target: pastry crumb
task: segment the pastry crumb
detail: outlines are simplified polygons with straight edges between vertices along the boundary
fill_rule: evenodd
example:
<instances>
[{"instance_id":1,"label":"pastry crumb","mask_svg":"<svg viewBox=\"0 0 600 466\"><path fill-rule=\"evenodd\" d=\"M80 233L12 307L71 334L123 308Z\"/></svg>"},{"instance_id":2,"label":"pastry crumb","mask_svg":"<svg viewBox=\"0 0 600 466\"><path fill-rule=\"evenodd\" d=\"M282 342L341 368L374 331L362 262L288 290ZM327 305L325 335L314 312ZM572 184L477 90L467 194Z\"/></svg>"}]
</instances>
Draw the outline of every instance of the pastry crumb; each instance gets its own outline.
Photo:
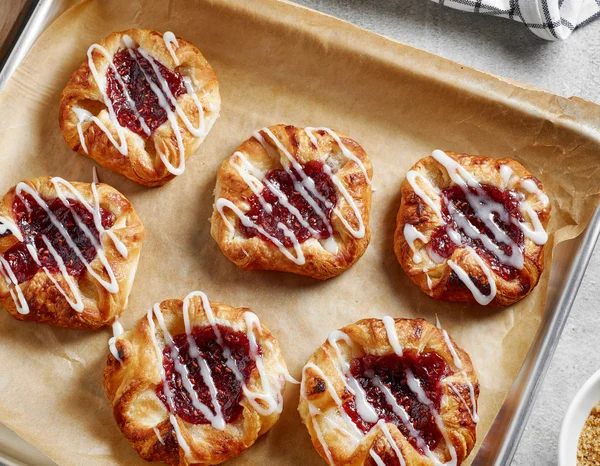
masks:
<instances>
[{"instance_id":1,"label":"pastry crumb","mask_svg":"<svg viewBox=\"0 0 600 466\"><path fill-rule=\"evenodd\" d=\"M580 434L577 451L577 466L595 466L600 465L600 401L594 407L588 417Z\"/></svg>"}]
</instances>

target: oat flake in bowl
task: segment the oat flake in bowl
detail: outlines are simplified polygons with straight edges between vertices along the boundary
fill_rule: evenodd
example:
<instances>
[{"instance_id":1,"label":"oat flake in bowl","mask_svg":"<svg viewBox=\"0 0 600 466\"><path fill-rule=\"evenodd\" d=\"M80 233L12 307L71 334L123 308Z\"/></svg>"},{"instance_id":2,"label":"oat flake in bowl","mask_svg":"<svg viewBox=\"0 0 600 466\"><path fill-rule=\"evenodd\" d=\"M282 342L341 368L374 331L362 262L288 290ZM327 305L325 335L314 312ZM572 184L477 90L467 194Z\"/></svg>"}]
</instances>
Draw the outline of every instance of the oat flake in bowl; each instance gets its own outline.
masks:
<instances>
[{"instance_id":1,"label":"oat flake in bowl","mask_svg":"<svg viewBox=\"0 0 600 466\"><path fill-rule=\"evenodd\" d=\"M577 452L577 466L591 466L600 464L600 401L593 408L584 425L579 438Z\"/></svg>"}]
</instances>

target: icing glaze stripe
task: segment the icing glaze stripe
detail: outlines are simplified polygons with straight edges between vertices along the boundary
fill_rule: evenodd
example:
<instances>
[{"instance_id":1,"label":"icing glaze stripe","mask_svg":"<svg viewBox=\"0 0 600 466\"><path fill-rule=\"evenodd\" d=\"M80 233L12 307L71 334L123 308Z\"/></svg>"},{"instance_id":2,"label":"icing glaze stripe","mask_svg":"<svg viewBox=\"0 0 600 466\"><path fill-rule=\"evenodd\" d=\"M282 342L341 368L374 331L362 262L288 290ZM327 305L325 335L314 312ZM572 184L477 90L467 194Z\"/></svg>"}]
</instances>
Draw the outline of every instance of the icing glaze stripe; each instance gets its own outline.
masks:
<instances>
[{"instance_id":1,"label":"icing glaze stripe","mask_svg":"<svg viewBox=\"0 0 600 466\"><path fill-rule=\"evenodd\" d=\"M194 126L172 93L158 66L157 61L142 47L134 43L130 36L123 35L122 40L129 53L130 57L135 61L158 100L159 105L167 115L167 120L174 134L179 154L179 163L175 167L170 161L159 145L154 141L155 149L166 169L173 175L181 175L185 169L185 151L182 132L177 120L177 116L182 120L187 129L194 137L201 138L205 136L207 132L204 109L193 88L192 81L187 77L181 77L187 92L192 99L198 111L199 119L198 127ZM106 60L127 102L128 106L133 112L146 136L150 137L152 133L128 92L126 84L113 63L113 55L105 48L98 44L92 44L89 48L87 54L89 67L101 93L113 128L117 135L118 143L113 134L99 118L82 108L74 108L73 110L78 119L77 129L81 145L85 153L89 153L85 140L82 125L87 122L93 122L104 132L115 148L124 156L128 156L127 131L119 122L112 102L107 93L107 77L100 74L93 59L94 51L99 52ZM172 32L168 31L163 35L163 40L176 65L181 65L173 49L179 47L179 43ZM153 79L140 64L134 49L147 60L160 87L156 85Z\"/></svg>"},{"instance_id":2,"label":"icing glaze stripe","mask_svg":"<svg viewBox=\"0 0 600 466\"><path fill-rule=\"evenodd\" d=\"M66 229L50 209L48 205L31 186L23 182L16 185L15 195L27 206L23 193L27 194L41 207L52 224L56 228L67 244L86 268L88 273L107 291L112 294L119 293L119 284L106 257L102 242L102 236L106 233L122 256L126 258L128 253L127 248L112 231L104 229L102 225L98 193L95 180L91 185L94 202L93 207L70 182L55 176L51 181L56 192L57 197L70 212L79 228L90 242L96 251L96 257L108 275L109 281L100 276L85 258L82 252L75 243ZM54 276L46 267L42 267L43 271L67 301L71 308L77 312L83 312L85 305L76 281L69 274L62 259L43 233L41 237L50 253L56 262L60 272L69 288L71 295L66 292L58 282ZM18 312L22 314L29 314L30 309L14 273L5 259L0 257L0 270L10 288L10 293ZM70 204L69 199L77 200L92 216L101 241L98 241ZM20 242L25 241L18 227L12 222L2 218L1 223L5 229L9 229ZM36 264L41 267L36 250L32 245L28 244L27 251ZM69 191L70 197L62 189Z\"/></svg>"},{"instance_id":3,"label":"icing glaze stripe","mask_svg":"<svg viewBox=\"0 0 600 466\"><path fill-rule=\"evenodd\" d=\"M461 187L469 204L490 231L495 241L510 246L510 253L508 254L486 235L481 233L465 216L460 213L452 203L448 204L449 213L464 233L472 239L481 241L485 247L497 257L500 263L519 269L524 267L524 256L522 248L505 233L494 220L494 214L499 215L505 223L513 223L522 231L524 235L538 245L547 243L548 236L539 219L538 215L524 197L519 202L520 210L529 217L529 223L519 221L511 217L502 204L486 198L481 192L481 185L467 170L443 151L435 150L431 156L443 166L454 183ZM490 269L484 263L475 249L463 246L460 234L447 225L447 232L451 240L459 247L466 247L471 255L481 268L488 279L490 288L490 295L484 296L463 269L452 260L447 260L448 264L472 293L476 301L483 305L488 305L496 296L496 284ZM417 183L418 177L430 192L434 192L439 199L440 191L430 181L418 172L412 170L407 173L407 179L413 190L421 199L438 217L442 225L447 224L441 212L441 201L432 199ZM536 194L545 208L549 203L549 199L532 179L520 180L513 175L513 170L508 165L500 165L500 176L506 189L510 188L512 183L519 183L527 192ZM405 224L404 235L408 245L413 252L413 261L417 264L422 262L421 252L427 255L427 250L417 251L414 242L418 239L427 244L429 240L411 224ZM429 257L437 263L441 263L445 259L430 251ZM431 280L427 274L428 285L431 290Z\"/></svg>"},{"instance_id":4,"label":"icing glaze stripe","mask_svg":"<svg viewBox=\"0 0 600 466\"><path fill-rule=\"evenodd\" d=\"M119 352L116 346L116 340L125 332L117 317L113 322L112 327L113 333L113 337L110 338L108 343L110 352L117 361L123 366L123 361L119 354Z\"/></svg>"},{"instance_id":5,"label":"icing glaze stripe","mask_svg":"<svg viewBox=\"0 0 600 466\"><path fill-rule=\"evenodd\" d=\"M442 417L424 391L410 369L406 369L406 374L408 387L424 405L428 406L441 433L451 458L447 463L441 462L435 453L431 451L424 440L411 422L410 417L404 408L399 404L390 390L377 377L373 377L373 383L381 389L389 406L403 423L422 450L435 466L457 466L457 456L455 448L450 440ZM355 344L349 336L340 330L336 330L330 334L328 341L336 353L336 358L328 353L340 375L341 379L352 388L351 393L355 395L355 400L358 414L367 422L374 422L384 434L398 457L401 464L405 466L405 461L389 430L385 421L376 415L373 421L371 415L372 406L366 400L360 398L361 385L352 383L353 376L347 373L350 363L344 359L337 341L344 341L354 353L356 349ZM322 379L328 392L336 405L339 413L343 411L341 398L337 394L332 383L324 374L322 370L312 363L308 363L304 367L302 373L301 397L306 401L316 436L321 445L330 464L334 464L331 453L325 440L324 435L316 418L324 415L307 397L305 383L307 379L306 372L309 368L317 372L318 377ZM387 315L383 320L389 342L396 354L402 354L399 348L398 338L395 329L395 320ZM478 420L474 394L474 390L467 376L463 371L464 378L472 389L473 411L466 405L476 423ZM370 449L370 455L377 464L378 455ZM366 437L359 430L358 439ZM367 415L370 419L364 418L363 413ZM456 349L452 348L451 352L456 353ZM392 343L392 339L396 339L396 344ZM456 389L450 384L451 390ZM335 428L340 430L339 425Z\"/></svg>"},{"instance_id":6,"label":"icing glaze stripe","mask_svg":"<svg viewBox=\"0 0 600 466\"><path fill-rule=\"evenodd\" d=\"M156 327L155 327L153 314L157 307L153 308L150 308L147 313L147 321L149 325L151 339L156 353L159 371L165 395L170 408L169 411L169 420L175 432L178 443L183 450L186 457L194 462L195 458L188 444L182 434L176 416L170 413L175 411L173 397L170 387L166 380L166 374L162 363L163 359L163 356L156 339ZM157 309L160 313L160 308Z\"/></svg>"},{"instance_id":7,"label":"icing glaze stripe","mask_svg":"<svg viewBox=\"0 0 600 466\"><path fill-rule=\"evenodd\" d=\"M254 137L263 147L272 158L279 158L274 150L267 142L261 133L265 134L279 152L283 153L289 165L282 167L292 180L295 189L311 207L323 222L328 230L330 237L325 240L318 239L324 249L333 254L337 254L338 247L333 235L333 228L330 221L315 199L319 200L328 207L333 207L333 212L340 220L346 229L356 238L362 238L366 233L366 228L358 207L342 182L333 172L329 165L323 163L323 172L328 175L344 199L352 209L353 215L358 220L358 228L354 228L337 207L331 205L330 201L325 199L316 188L314 180L305 173L302 166L285 147L273 133L270 129L265 127L253 133ZM276 195L281 205L293 215L303 227L309 231L314 238L318 237L318 233L296 207L290 204L286 196L276 185L265 178L266 172L257 169L242 152L236 151L229 162L236 170L244 182L248 185L267 213L272 211L272 205L266 201L262 195L263 185ZM240 209L227 199L219 198L214 204L231 232L235 229L224 214L224 207L229 208L240 220L244 226L254 228L274 243L284 255L298 265L304 265L305 259L300 244L295 234L281 222L277 225L292 242L296 255L292 256L284 245L269 234L245 215ZM366 180L370 183L364 164L347 148L339 137L331 130L327 128L309 128L304 129L314 145L318 149L318 142L312 131L324 131L331 135L341 149L344 155L358 164L363 171Z\"/></svg>"},{"instance_id":8,"label":"icing glaze stripe","mask_svg":"<svg viewBox=\"0 0 600 466\"><path fill-rule=\"evenodd\" d=\"M305 131L309 137L315 148L318 148L318 144L316 139L312 132L317 131L323 131L330 135L334 141L335 141L345 157L355 162L360 168L364 176L367 183L371 185L371 181L368 175L367 170L365 166L361 160L352 153L342 141L340 137L333 131L329 128L323 127L316 128L312 127L306 127Z\"/></svg>"},{"instance_id":9,"label":"icing glaze stripe","mask_svg":"<svg viewBox=\"0 0 600 466\"><path fill-rule=\"evenodd\" d=\"M211 401L215 414L204 404L200 401L188 374L186 366L181 363L179 357L179 350L166 326L159 302L147 314L152 333L152 337L159 355L158 365L162 380L163 388L170 412L174 412L173 394L169 385L166 380L162 354L155 337L156 327L153 321L153 316L156 318L167 347L171 347L171 358L174 363L174 367L181 377L183 388L188 394L194 407L202 412L203 416L218 430L224 430L226 425L217 396L218 392L208 364L202 357L193 337L190 310L191 298L200 297L203 311L214 332L217 343L221 346L227 365L241 383L244 394L252 406L259 414L267 416L276 412L281 413L283 405L282 389L286 378L292 379L286 370L274 380L269 379L264 363L263 357L260 353L255 330L262 334L261 324L257 316L251 312L244 312L244 320L246 324L251 358L255 361L262 387L262 392L254 392L248 388L234 358L226 344L220 331L210 303L205 293L198 291L194 291L186 296L183 301L183 320L188 343L188 349L190 356L198 362L203 380L209 390ZM232 327L231 321L220 319L222 323ZM267 404L266 408L259 404L257 399ZM170 413L170 418L176 419L174 415Z\"/></svg>"},{"instance_id":10,"label":"icing glaze stripe","mask_svg":"<svg viewBox=\"0 0 600 466\"><path fill-rule=\"evenodd\" d=\"M436 325L443 333L446 344L450 351L454 359L454 362L457 368L462 369L460 373L464 378L470 393L471 406L469 406L460 393L452 384L449 384L450 389L457 395L470 414L472 419L475 423L479 422L480 418L477 411L477 404L475 396L475 390L473 385L463 368L463 364L447 332L442 327L438 317L436 316Z\"/></svg>"}]
</instances>

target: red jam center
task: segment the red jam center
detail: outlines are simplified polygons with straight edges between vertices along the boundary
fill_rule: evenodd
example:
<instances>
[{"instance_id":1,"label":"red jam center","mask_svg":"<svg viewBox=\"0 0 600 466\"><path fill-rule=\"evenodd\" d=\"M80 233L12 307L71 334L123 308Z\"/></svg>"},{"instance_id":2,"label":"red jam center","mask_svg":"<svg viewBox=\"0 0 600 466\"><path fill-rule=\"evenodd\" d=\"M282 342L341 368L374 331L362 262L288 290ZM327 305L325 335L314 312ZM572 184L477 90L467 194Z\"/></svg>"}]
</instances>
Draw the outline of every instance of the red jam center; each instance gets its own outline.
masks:
<instances>
[{"instance_id":1,"label":"red jam center","mask_svg":"<svg viewBox=\"0 0 600 466\"><path fill-rule=\"evenodd\" d=\"M454 185L441 191L442 207L442 214L446 224L436 228L431 237L430 246L435 253L444 258L449 258L458 246L451 239L448 233L448 227L460 234L462 245L473 247L481 257L485 259L493 271L508 281L519 276L519 269L502 263L495 253L486 248L481 240L471 238L457 223L457 216L464 216L480 233L485 235L501 250L508 255L513 253L511 245L496 240L493 234L483 220L478 216L474 207L467 199L467 195L462 187ZM523 221L519 206L519 202L523 199L521 194L512 190L502 190L489 185L483 185L478 189L468 187L482 207L496 204L499 209L494 209L492 216L494 222L521 250L524 243L524 235L518 225L518 221ZM489 293L489 284L475 283L484 294ZM451 214L448 207L450 203L454 206L455 213Z\"/></svg>"},{"instance_id":2,"label":"red jam center","mask_svg":"<svg viewBox=\"0 0 600 466\"><path fill-rule=\"evenodd\" d=\"M187 334L179 334L173 338L179 361L186 368L189 379L198 397L199 401L205 405L215 414L209 389L205 383L199 365L200 358L204 359L210 368L211 376L217 390L217 399L222 411L223 417L226 423L234 422L241 414L243 409L240 403L243 393L242 382L236 378L236 374L227 364L227 359L223 353L223 349L217 341L213 326L197 328L192 331L192 336L199 350L199 357L194 357L190 352ZM168 345L163 352L163 364L168 385L173 396L175 414L186 421L195 424L206 424L210 423L199 410L195 408L191 398L183 383L181 374L177 371L171 354L173 347ZM250 355L249 342L247 336L243 333L234 331L228 327L217 325L223 339L224 346L228 348L240 374L246 384L256 364ZM165 406L169 409L163 386L159 385L156 389L157 394Z\"/></svg>"},{"instance_id":3,"label":"red jam center","mask_svg":"<svg viewBox=\"0 0 600 466\"><path fill-rule=\"evenodd\" d=\"M443 359L436 353L419 354L406 352L401 356L395 355L375 356L369 355L352 360L350 367L351 374L364 389L368 402L375 410L379 418L394 424L419 452L424 453L401 418L397 416L382 390L381 385L387 387L399 405L403 407L410 419L411 424L430 449L434 449L443 438L430 407L422 403L408 385L406 371L410 370L435 408L439 411L442 395L441 380L451 373L450 369ZM364 421L358 414L354 397L342 405L346 412L357 426L366 433L376 424ZM378 377L380 384L376 383Z\"/></svg>"},{"instance_id":4,"label":"red jam center","mask_svg":"<svg viewBox=\"0 0 600 466\"><path fill-rule=\"evenodd\" d=\"M159 100L146 76L164 93L158 78L150 62L140 54L137 49L122 49L113 56L113 63L126 87L129 95L135 104L134 110L130 104L112 68L107 71L107 95L111 101L120 125L129 129L142 137L148 137L135 113L136 110L143 119L151 133L161 125L167 121L167 111L159 104ZM155 65L166 82L175 99L186 92L182 76L177 72L170 70L155 60ZM169 106L174 110L167 96L165 96Z\"/></svg>"},{"instance_id":5,"label":"red jam center","mask_svg":"<svg viewBox=\"0 0 600 466\"><path fill-rule=\"evenodd\" d=\"M320 195L316 196L307 189L305 194L321 209L321 216L303 195L294 188L294 179L300 183L301 177L294 170L291 174L284 170L270 170L264 178L271 183L287 197L287 202L299 211L304 221L312 228L313 232L300 222L297 217L286 205L281 203L278 196L270 190L266 184L261 194L265 201L272 206L272 211L267 213L258 195L252 195L248 200L251 206L250 210L245 214L249 219L288 248L294 245L293 240L286 236L284 229L278 227L278 223L282 223L295 234L299 244L312 237L319 239L326 239L332 235L327 226L331 224L331 213L337 201L336 188L330 177L323 170L323 163L319 161L309 161L303 168L304 173L314 181L315 189ZM254 228L245 226L239 221L239 228L243 235L247 237L258 236L265 240L270 241L267 237Z\"/></svg>"},{"instance_id":6,"label":"red jam center","mask_svg":"<svg viewBox=\"0 0 600 466\"><path fill-rule=\"evenodd\" d=\"M77 277L81 276L86 269L85 264L80 260L75 251L67 242L56 226L52 222L45 210L28 194L23 194L23 200L17 196L13 203L13 212L16 222L23 236L24 241L18 243L3 254L3 258L8 262L19 284L29 280L44 266L51 272L56 273L60 272L59 266L43 238L44 236L62 259L69 275ZM58 197L50 201L46 201L50 210L66 230L72 240L88 263L95 259L97 251L84 231L79 227L73 214L75 214L99 243L99 233L95 227L93 215L78 201L69 199L69 208ZM101 222L104 229L108 229L114 224L115 216L101 208ZM35 247L41 267L34 261L27 248L27 244Z\"/></svg>"}]
</instances>

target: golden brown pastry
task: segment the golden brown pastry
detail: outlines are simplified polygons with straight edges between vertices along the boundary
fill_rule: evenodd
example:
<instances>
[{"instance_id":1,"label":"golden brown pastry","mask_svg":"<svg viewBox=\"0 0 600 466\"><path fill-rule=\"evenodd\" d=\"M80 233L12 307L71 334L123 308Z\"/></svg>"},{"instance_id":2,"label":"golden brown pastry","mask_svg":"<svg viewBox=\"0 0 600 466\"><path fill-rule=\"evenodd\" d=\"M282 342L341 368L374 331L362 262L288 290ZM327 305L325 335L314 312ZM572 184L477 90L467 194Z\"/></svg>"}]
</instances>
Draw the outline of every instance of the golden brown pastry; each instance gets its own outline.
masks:
<instances>
[{"instance_id":1,"label":"golden brown pastry","mask_svg":"<svg viewBox=\"0 0 600 466\"><path fill-rule=\"evenodd\" d=\"M147 186L159 186L183 173L186 161L202 142L219 116L220 104L218 81L212 68L195 46L169 32L163 34L153 30L131 29L126 31L111 34L98 44L93 44L88 50L86 59L73 75L62 93L59 112L59 123L67 144L74 150L95 160L102 165L129 178L137 183Z\"/></svg>"},{"instance_id":2,"label":"golden brown pastry","mask_svg":"<svg viewBox=\"0 0 600 466\"><path fill-rule=\"evenodd\" d=\"M372 167L368 155L357 142L327 128L298 128L293 126L278 125L255 131L253 137L244 142L221 166L217 175L211 233L226 257L244 270L275 270L295 273L321 279L333 278L348 269L362 256L370 240L369 221Z\"/></svg>"},{"instance_id":3,"label":"golden brown pastry","mask_svg":"<svg viewBox=\"0 0 600 466\"><path fill-rule=\"evenodd\" d=\"M299 412L318 452L330 465L373 466L389 465L430 466L445 464L460 465L467 457L476 442L477 402L479 387L474 369L468 354L458 347L443 329L435 327L422 319L384 319L365 319L331 333L325 343L314 352L303 369Z\"/></svg>"},{"instance_id":4,"label":"golden brown pastry","mask_svg":"<svg viewBox=\"0 0 600 466\"><path fill-rule=\"evenodd\" d=\"M424 292L435 299L463 302L477 302L483 305L505 306L515 303L527 295L537 284L544 267L544 246L548 238L546 231L550 216L550 203L541 183L514 159L496 159L437 150L429 157L423 158L412 167L402 185L402 201L397 217L394 245L396 256L407 274Z\"/></svg>"},{"instance_id":5,"label":"golden brown pastry","mask_svg":"<svg viewBox=\"0 0 600 466\"><path fill-rule=\"evenodd\" d=\"M194 292L182 299L167 300L154 305L132 330L111 340L111 350L104 373L104 386L119 428L141 457L148 461L164 461L171 465L215 465L239 455L275 424L282 412L285 381L289 376L276 339L249 309L232 307L225 304L210 302L203 292Z\"/></svg>"},{"instance_id":6,"label":"golden brown pastry","mask_svg":"<svg viewBox=\"0 0 600 466\"><path fill-rule=\"evenodd\" d=\"M17 185L9 190L0 203L0 302L15 319L47 323L58 327L94 329L107 325L122 313L126 306L135 275L145 230L133 207L125 197L109 185L74 182L70 183L60 178L40 177Z\"/></svg>"}]
</instances>

